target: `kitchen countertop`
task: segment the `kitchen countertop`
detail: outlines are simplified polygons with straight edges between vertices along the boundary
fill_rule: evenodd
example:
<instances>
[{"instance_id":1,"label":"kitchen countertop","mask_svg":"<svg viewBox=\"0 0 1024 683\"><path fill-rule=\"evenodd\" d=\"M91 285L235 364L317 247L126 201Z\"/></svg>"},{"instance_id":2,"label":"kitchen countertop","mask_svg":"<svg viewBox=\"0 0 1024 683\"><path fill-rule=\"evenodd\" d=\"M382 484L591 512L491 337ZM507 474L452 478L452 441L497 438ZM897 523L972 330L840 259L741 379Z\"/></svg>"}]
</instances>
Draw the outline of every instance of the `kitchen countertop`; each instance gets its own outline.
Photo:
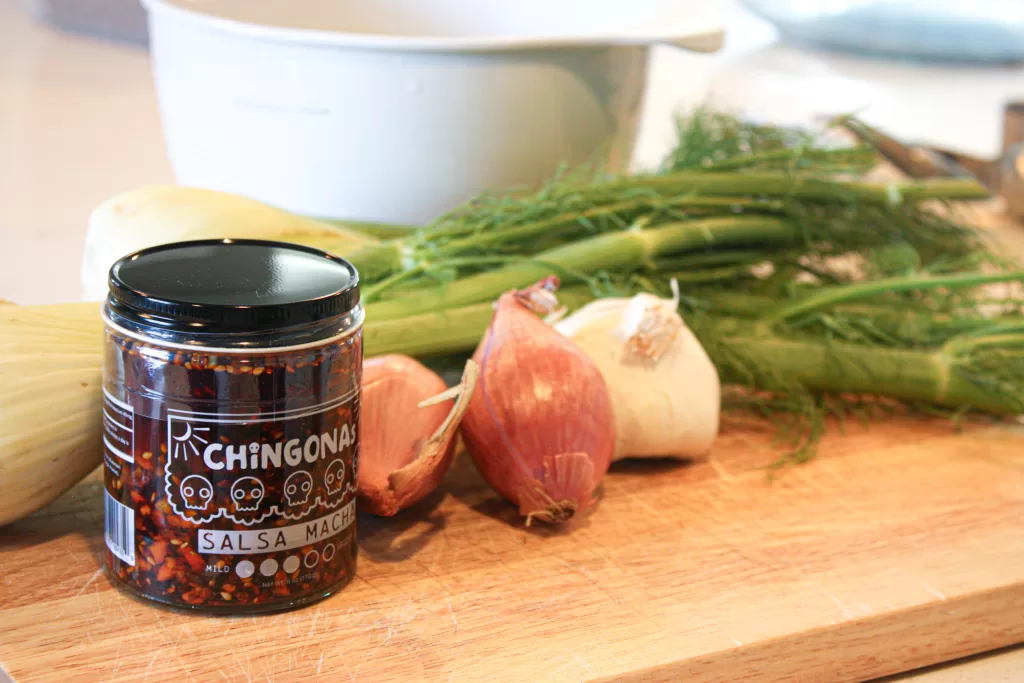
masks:
<instances>
[{"instance_id":1,"label":"kitchen countertop","mask_svg":"<svg viewBox=\"0 0 1024 683\"><path fill-rule=\"evenodd\" d=\"M17 0L0 0L0 187L0 253L23 255L0 268L0 297L21 304L46 303L80 298L78 273L89 210L111 194L143 184L174 181L165 153L146 51L64 33L33 23Z\"/></svg>"},{"instance_id":2,"label":"kitchen countertop","mask_svg":"<svg viewBox=\"0 0 1024 683\"><path fill-rule=\"evenodd\" d=\"M25 305L79 299L79 263L89 210L111 194L140 185L174 181L165 153L146 50L63 33L32 21L16 0L0 0L0 252L8 258L0 271L0 297ZM812 55L774 44L774 32L760 22L738 15L725 51L715 56L696 56L669 50L656 51L636 158L639 165L655 163L671 140L671 111L709 96L719 102L777 118L804 120L827 100L836 112L856 108L860 97L878 105L864 117L901 135L911 135L977 154L994 154L998 147L999 104L1024 86L1020 69L975 70L962 68L951 75L940 69L901 67L888 69L843 57ZM912 679L914 683L993 682L1019 680L1024 673L1024 650L1013 649L890 680Z\"/></svg>"}]
</instances>

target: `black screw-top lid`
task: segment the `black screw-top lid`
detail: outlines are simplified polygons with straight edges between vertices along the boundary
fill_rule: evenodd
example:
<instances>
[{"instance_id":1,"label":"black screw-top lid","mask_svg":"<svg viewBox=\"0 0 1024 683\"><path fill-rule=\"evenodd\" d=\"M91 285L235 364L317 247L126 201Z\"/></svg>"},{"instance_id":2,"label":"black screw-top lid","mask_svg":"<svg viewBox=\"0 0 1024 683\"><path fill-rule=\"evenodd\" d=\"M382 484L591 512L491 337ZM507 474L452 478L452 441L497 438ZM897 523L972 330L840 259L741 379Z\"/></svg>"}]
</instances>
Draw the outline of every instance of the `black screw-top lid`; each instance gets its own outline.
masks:
<instances>
[{"instance_id":1,"label":"black screw-top lid","mask_svg":"<svg viewBox=\"0 0 1024 683\"><path fill-rule=\"evenodd\" d=\"M121 259L110 269L108 306L116 310L119 316L148 327L204 334L266 333L275 330L313 324L347 314L359 304L358 274L354 267L343 259L317 249L281 242L241 239L217 239L175 243L144 249Z\"/></svg>"}]
</instances>

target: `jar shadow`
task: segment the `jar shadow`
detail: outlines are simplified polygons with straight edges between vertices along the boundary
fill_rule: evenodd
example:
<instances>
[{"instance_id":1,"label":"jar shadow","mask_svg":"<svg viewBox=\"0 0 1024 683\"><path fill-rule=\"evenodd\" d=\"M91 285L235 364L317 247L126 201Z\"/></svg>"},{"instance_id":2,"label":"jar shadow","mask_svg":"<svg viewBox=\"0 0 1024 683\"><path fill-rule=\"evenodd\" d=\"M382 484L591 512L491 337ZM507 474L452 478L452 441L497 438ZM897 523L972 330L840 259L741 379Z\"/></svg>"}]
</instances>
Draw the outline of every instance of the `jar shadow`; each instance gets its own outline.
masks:
<instances>
[{"instance_id":1,"label":"jar shadow","mask_svg":"<svg viewBox=\"0 0 1024 683\"><path fill-rule=\"evenodd\" d=\"M449 515L437 509L446 496L443 487L434 491L423 500L391 517L380 517L365 513L359 513L358 519L359 553L377 562L400 562L409 559L429 544L432 538L446 529Z\"/></svg>"}]
</instances>

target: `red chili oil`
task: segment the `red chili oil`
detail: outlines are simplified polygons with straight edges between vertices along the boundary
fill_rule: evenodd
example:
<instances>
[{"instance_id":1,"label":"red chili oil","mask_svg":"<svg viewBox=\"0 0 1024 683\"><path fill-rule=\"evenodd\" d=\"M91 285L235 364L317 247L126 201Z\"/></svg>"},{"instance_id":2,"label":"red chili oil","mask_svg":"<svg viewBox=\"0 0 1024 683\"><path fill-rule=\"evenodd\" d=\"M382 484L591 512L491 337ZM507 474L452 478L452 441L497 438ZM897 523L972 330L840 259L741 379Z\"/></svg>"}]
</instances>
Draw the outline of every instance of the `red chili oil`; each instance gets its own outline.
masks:
<instances>
[{"instance_id":1,"label":"red chili oil","mask_svg":"<svg viewBox=\"0 0 1024 683\"><path fill-rule=\"evenodd\" d=\"M105 332L104 390L105 518L108 574L116 585L146 598L179 607L228 612L270 611L306 604L337 591L352 579L356 566L355 482L358 448L358 411L362 356L362 321L357 272L348 262L321 251L288 244L250 240L209 240L166 245L132 254L112 266L109 295L104 308Z\"/></svg>"}]
</instances>

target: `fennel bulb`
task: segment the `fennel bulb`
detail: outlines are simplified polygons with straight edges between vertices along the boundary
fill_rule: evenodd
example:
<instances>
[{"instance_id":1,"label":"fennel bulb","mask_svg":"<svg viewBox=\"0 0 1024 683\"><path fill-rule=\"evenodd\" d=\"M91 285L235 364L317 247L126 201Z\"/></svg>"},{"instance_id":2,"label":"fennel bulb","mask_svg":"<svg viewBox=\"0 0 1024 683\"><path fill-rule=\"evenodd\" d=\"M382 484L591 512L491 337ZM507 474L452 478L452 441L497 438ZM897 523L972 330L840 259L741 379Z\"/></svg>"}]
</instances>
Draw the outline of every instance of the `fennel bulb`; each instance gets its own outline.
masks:
<instances>
[{"instance_id":1,"label":"fennel bulb","mask_svg":"<svg viewBox=\"0 0 1024 683\"><path fill-rule=\"evenodd\" d=\"M25 516L45 506L74 485L102 462L101 369L104 337L98 304L60 304L28 307L0 305L0 479L0 526Z\"/></svg>"},{"instance_id":2,"label":"fennel bulb","mask_svg":"<svg viewBox=\"0 0 1024 683\"><path fill-rule=\"evenodd\" d=\"M212 190L171 185L154 185L123 192L108 199L95 208L90 215L82 267L83 300L102 300L106 297L108 271L115 261L128 254L143 248L181 241L223 238L244 238L287 241L320 248L342 256L362 246L378 243L376 239L342 227L331 225L297 215L242 196Z\"/></svg>"}]
</instances>

